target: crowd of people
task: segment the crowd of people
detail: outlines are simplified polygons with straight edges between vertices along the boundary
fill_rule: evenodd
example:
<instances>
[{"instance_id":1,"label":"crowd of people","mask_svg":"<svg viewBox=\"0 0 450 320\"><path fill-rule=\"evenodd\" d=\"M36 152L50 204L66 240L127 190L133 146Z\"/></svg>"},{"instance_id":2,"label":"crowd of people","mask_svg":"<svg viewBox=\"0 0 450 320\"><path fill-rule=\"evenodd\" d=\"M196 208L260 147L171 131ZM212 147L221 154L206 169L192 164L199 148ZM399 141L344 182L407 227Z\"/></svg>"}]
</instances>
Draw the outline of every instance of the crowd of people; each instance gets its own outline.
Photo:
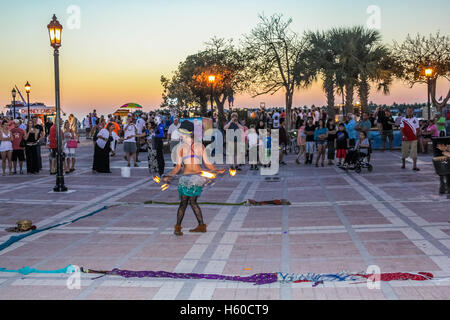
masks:
<instances>
[{"instance_id":1,"label":"crowd of people","mask_svg":"<svg viewBox=\"0 0 450 320\"><path fill-rule=\"evenodd\" d=\"M153 113L149 114L142 113L136 114L130 114L126 117L125 124L120 116L107 115L107 119L103 116L98 117L96 111L87 115L83 121L87 139L92 139L94 144L94 157L92 169L94 173L111 173L110 168L110 156L115 156L118 145L123 143L124 158L127 162L127 167L138 167L140 162L139 157L141 150L147 151L149 169L159 175L163 175L165 166L164 153L164 141L166 133L166 125L163 118ZM174 122L178 124L178 119L172 119L172 127ZM169 139L172 132L169 127Z\"/></svg>"},{"instance_id":2,"label":"crowd of people","mask_svg":"<svg viewBox=\"0 0 450 320\"><path fill-rule=\"evenodd\" d=\"M402 154L404 159L411 157L414 162L413 170L419 171L416 164L418 148L427 142L429 131L433 137L445 134L445 130L434 125L435 121L442 121L442 117L437 117L436 120L424 121L426 128L422 122L412 137L404 127L412 119L411 124L415 126L417 119L413 117L413 109L409 108L404 117L400 115L394 117L389 109L378 109L372 113L364 113L359 117L349 113L338 123L321 108L308 109L293 109L291 122L294 130L287 132L285 111L274 109L269 111L262 109L245 113L239 112L227 112L223 133L227 130L240 130L251 170L257 170L259 165L267 166L271 163L262 163L262 159L258 159L258 152L250 152L263 147L265 156L270 157L271 151L271 129L279 130L280 155L279 162L281 166L286 165L284 158L288 147L291 143L292 133L296 137L295 142L298 148L296 163L313 164L317 167L329 165L351 166L360 153L367 156L370 162L371 150L370 130L376 130L381 137L383 151L388 146L391 151L394 145L394 130L400 129L402 136ZM147 148L150 171L160 175L164 175L164 146L163 141L167 141L171 152L179 142L180 135L178 131L180 124L178 115L157 112L130 114L124 124L122 118L117 116L98 117L95 111L84 118L86 136L96 141L96 155L102 154L102 157L94 157L94 172L109 172L109 155L114 156L117 145L122 143L128 166L139 166L139 151ZM235 147L234 160L231 169L242 170L237 158L237 151ZM103 131L100 136L102 141L98 142L98 132L111 123L110 132ZM266 136L259 136L259 129L269 129ZM101 153L106 148L109 152ZM106 164L98 167L97 163Z\"/></svg>"},{"instance_id":3,"label":"crowd of people","mask_svg":"<svg viewBox=\"0 0 450 320\"><path fill-rule=\"evenodd\" d=\"M286 130L286 113L283 109L227 111L225 124L223 129L224 137L226 130L240 130L251 170L257 170L260 165L267 166L271 163L263 163L255 150L263 148L265 157L270 157L272 140L271 129L279 130L280 155L278 160L281 166L286 165L285 158L288 149L294 144L298 153L294 161L298 164L315 165L317 167L335 164L339 166L351 165L358 154L362 152L370 159L371 153L370 131L378 131L382 142L382 151L388 146L392 150L394 143L394 130L400 129L402 136L402 149L403 167L407 156L414 160L413 170L418 170L416 163L418 152L428 152L428 145L432 138L445 135L445 118L438 115L435 119L418 121L412 108L407 109L405 116L400 114L394 117L389 109L378 108L373 114L365 112L359 117L349 113L342 117L329 117L324 108L293 108L291 115L291 132ZM110 173L110 157L114 157L119 145L123 145L124 157L128 167L138 167L140 162L139 156L142 151L146 151L149 170L162 177L165 168L164 151L165 140L171 152L180 141L180 119L188 115L158 111L130 113L127 117L98 115L95 109L80 122L71 114L67 120L62 122L61 134L62 140L64 173L69 174L76 170L76 155L82 130L87 140L93 140L93 172ZM11 175L24 173L24 162L28 174L38 174L42 169L41 146L47 146L50 158L50 174L56 174L57 140L56 126L49 119L44 125L39 117L34 117L28 121L3 117L0 121L0 151L2 162L2 174L6 176L6 168ZM241 170L236 157L232 169ZM268 129L265 137L259 134L259 129ZM216 114L212 122L217 123Z\"/></svg>"},{"instance_id":4,"label":"crowd of people","mask_svg":"<svg viewBox=\"0 0 450 320\"><path fill-rule=\"evenodd\" d=\"M0 152L2 164L2 175L7 176L7 168L9 175L23 175L25 168L27 174L33 175L38 174L42 169L42 150L46 147L49 152L50 162L50 174L56 174L57 140L57 136L56 125L48 119L46 123L43 123L41 118L37 117L30 117L30 119L16 119L5 117L0 118L1 127L0 130ZM77 132L76 118L71 114L68 119L64 122L64 129L61 133L63 139L64 159L64 169L66 173L75 172L75 152L80 138Z\"/></svg>"}]
</instances>

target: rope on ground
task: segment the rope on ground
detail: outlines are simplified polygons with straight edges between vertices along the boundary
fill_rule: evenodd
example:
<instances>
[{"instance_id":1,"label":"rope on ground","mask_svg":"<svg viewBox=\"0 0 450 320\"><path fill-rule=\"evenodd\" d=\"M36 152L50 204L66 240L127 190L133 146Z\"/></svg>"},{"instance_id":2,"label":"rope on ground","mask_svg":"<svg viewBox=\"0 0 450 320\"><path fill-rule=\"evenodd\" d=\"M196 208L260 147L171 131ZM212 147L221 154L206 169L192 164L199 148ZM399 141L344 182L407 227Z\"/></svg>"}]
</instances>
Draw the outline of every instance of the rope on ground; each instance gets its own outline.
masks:
<instances>
[{"instance_id":1,"label":"rope on ground","mask_svg":"<svg viewBox=\"0 0 450 320\"><path fill-rule=\"evenodd\" d=\"M205 205L217 205L236 206L242 206L247 204L247 201L239 203L231 203L213 202L198 202L198 204ZM179 202L173 202L155 201L147 201L143 203L145 204L149 204L166 205L178 205L181 203Z\"/></svg>"},{"instance_id":2,"label":"rope on ground","mask_svg":"<svg viewBox=\"0 0 450 320\"><path fill-rule=\"evenodd\" d=\"M291 205L291 204L288 200L284 199L278 200L260 201L256 201L251 199L247 199L249 200L243 202L237 203L215 202L200 202L197 204L204 205L212 205L235 206L262 206L275 205L279 206L284 205ZM143 203L146 204L169 205L178 205L180 204L179 200L178 202L174 202L154 201L150 200Z\"/></svg>"}]
</instances>

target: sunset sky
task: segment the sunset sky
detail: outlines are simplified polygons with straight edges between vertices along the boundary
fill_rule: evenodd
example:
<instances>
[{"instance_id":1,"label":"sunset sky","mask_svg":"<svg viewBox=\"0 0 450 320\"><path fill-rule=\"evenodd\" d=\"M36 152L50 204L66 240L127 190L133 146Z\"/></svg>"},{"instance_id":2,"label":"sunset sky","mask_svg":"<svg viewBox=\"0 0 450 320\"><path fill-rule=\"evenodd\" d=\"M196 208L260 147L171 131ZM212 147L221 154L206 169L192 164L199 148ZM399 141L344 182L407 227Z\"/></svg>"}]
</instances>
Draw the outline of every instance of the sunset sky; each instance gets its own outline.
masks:
<instances>
[{"instance_id":1,"label":"sunset sky","mask_svg":"<svg viewBox=\"0 0 450 320\"><path fill-rule=\"evenodd\" d=\"M301 33L307 30L325 30L331 27L365 25L369 17L366 11L369 5L378 5L381 10L381 33L386 44L392 44L393 40L403 41L408 34L420 33L426 35L440 30L442 34L450 34L450 4L449 0L413 1L362 0L358 1L343 0L339 1L324 0L318 1L284 0L278 1L255 0L251 1L157 0L21 0L21 1L0 1L0 109L11 102L11 89L16 85L21 89L28 80L32 87L31 100L54 106L53 58L46 27L54 12L63 26L63 43L60 52L61 89L62 107L64 111L81 116L94 108L103 114L111 113L124 103L135 102L143 105L146 111L160 106L162 89L160 82L161 75L169 75L186 56L204 48L204 43L214 36L234 39L236 43L258 23L258 14L280 13L293 18L292 30ZM424 102L426 98L426 87L419 85L411 89L396 81L389 96L373 93L370 100L379 103ZM294 106L323 105L327 102L319 83L310 89L297 92L294 97ZM283 94L264 96L253 99L246 95L237 96L234 105L244 107L257 107L263 100L269 106L284 106ZM70 28L71 14L66 12L72 4L80 8L80 28ZM441 92L448 90L448 82L438 86Z\"/></svg>"}]
</instances>

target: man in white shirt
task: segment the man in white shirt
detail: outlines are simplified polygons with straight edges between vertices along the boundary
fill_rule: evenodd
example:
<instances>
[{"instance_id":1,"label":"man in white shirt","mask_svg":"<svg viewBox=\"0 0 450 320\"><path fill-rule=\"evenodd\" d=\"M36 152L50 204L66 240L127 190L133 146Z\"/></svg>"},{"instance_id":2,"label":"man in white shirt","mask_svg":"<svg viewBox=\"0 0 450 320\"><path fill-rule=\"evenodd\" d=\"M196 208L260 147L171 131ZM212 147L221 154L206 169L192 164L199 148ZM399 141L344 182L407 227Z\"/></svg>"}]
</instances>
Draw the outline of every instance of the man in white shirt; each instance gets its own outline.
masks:
<instances>
[{"instance_id":1,"label":"man in white shirt","mask_svg":"<svg viewBox=\"0 0 450 320\"><path fill-rule=\"evenodd\" d=\"M133 122L133 121L132 117L128 117L127 122L127 123L124 127L124 151L126 159L128 163L127 166L130 167L130 159L133 158L134 160L134 167L138 167L136 159L136 148L137 150L136 138L138 135L136 126Z\"/></svg>"},{"instance_id":2,"label":"man in white shirt","mask_svg":"<svg viewBox=\"0 0 450 320\"><path fill-rule=\"evenodd\" d=\"M402 136L402 169L405 169L406 163L406 158L411 157L413 161L413 171L421 171L417 166L417 152L418 134L420 130L419 123L418 119L414 115L414 110L412 107L408 107L406 111L406 117L403 118L400 125L400 129Z\"/></svg>"},{"instance_id":3,"label":"man in white shirt","mask_svg":"<svg viewBox=\"0 0 450 320\"><path fill-rule=\"evenodd\" d=\"M320 113L317 108L316 110L315 108L314 115L314 121L317 126L319 119L320 121Z\"/></svg>"},{"instance_id":4,"label":"man in white shirt","mask_svg":"<svg viewBox=\"0 0 450 320\"><path fill-rule=\"evenodd\" d=\"M249 162L251 166L250 170L258 170L258 151L259 137L255 129L255 125L251 125L247 135L249 151Z\"/></svg>"},{"instance_id":5,"label":"man in white shirt","mask_svg":"<svg viewBox=\"0 0 450 320\"><path fill-rule=\"evenodd\" d=\"M273 129L277 129L279 128L280 120L280 114L277 110L273 115L272 117L273 121Z\"/></svg>"},{"instance_id":6,"label":"man in white shirt","mask_svg":"<svg viewBox=\"0 0 450 320\"><path fill-rule=\"evenodd\" d=\"M142 117L144 117L144 114L141 118L139 115L136 121L136 125L137 133L138 135L142 135L144 129L146 124L146 122ZM136 156L136 160L139 164L140 161L139 158L139 154L142 142L142 140L140 137L136 137L136 143L137 147Z\"/></svg>"},{"instance_id":7,"label":"man in white shirt","mask_svg":"<svg viewBox=\"0 0 450 320\"><path fill-rule=\"evenodd\" d=\"M169 129L168 130L168 138L170 146L170 152L172 153L174 149L178 144L180 141L180 134L178 130L180 127L179 119L176 116L174 119L174 123L170 125ZM176 164L177 163L174 163L174 167Z\"/></svg>"}]
</instances>

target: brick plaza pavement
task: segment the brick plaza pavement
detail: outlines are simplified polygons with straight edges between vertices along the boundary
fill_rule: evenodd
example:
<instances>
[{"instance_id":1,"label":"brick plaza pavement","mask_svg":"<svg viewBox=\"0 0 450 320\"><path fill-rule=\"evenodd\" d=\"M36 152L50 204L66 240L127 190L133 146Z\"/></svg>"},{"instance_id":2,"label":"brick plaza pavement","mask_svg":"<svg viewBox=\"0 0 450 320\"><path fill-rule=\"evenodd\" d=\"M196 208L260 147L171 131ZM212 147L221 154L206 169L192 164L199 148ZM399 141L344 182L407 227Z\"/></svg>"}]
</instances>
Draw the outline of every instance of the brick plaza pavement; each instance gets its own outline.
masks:
<instances>
[{"instance_id":1,"label":"brick plaza pavement","mask_svg":"<svg viewBox=\"0 0 450 320\"><path fill-rule=\"evenodd\" d=\"M438 195L439 183L431 163L431 156L420 156L420 173L412 172L410 162L407 170L400 170L399 152L375 152L373 156L374 172L346 173L335 167L316 168L295 165L293 156L287 156L288 165L279 171L280 182L267 182L257 173L246 168L235 177L225 176L203 194L200 201L217 202L241 202L248 199L263 200L286 198L292 202L291 206L270 207L224 206L202 206L208 234L189 234L188 229L197 225L192 210L188 208L183 224L185 235L179 239L172 234L177 212L175 206L143 205L146 200L178 201L176 187L162 193L149 176L145 162L140 163L141 168L131 168L131 178L121 178L121 169L125 164L121 150L112 161L113 174L91 174L92 142L83 142L78 152L77 170L64 180L72 193L62 194L51 193L56 177L48 175L48 156L44 154L44 171L38 176L0 176L0 243L5 242L12 234L3 231L21 219L31 219L38 229L72 220L107 205L120 204L91 217L26 238L0 252L0 267L14 269L30 266L39 269L59 269L71 264L94 269L109 270L113 268L177 272L212 273L241 276L270 272L321 273L356 272L365 271L369 265L378 265L382 272L430 272L440 278L450 277L450 200ZM278 299L450 299L450 281L395 281L381 284L381 289L369 290L366 284L332 282L312 288L312 283L255 285L250 284L207 280L131 279L108 276L93 280L97 275L81 275L81 289L69 290L66 285L67 275L0 273L0 299L207 299L265 300Z\"/></svg>"}]
</instances>

